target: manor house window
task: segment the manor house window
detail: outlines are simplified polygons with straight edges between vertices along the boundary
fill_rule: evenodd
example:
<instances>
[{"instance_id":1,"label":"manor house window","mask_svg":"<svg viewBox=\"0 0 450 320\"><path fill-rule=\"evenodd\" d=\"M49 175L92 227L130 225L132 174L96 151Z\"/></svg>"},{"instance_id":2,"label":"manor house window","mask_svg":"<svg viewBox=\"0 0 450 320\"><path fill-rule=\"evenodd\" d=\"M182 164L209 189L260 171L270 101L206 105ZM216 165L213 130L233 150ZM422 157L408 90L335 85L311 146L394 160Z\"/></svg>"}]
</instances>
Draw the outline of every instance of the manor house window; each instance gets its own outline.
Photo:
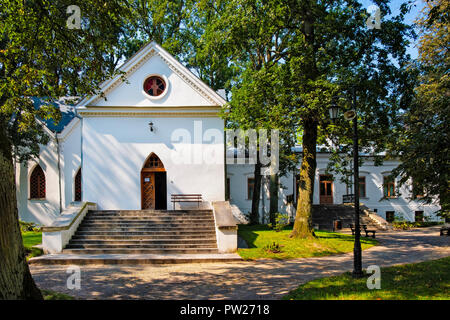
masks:
<instances>
[{"instance_id":1,"label":"manor house window","mask_svg":"<svg viewBox=\"0 0 450 320\"><path fill-rule=\"evenodd\" d=\"M384 196L386 198L391 198L396 197L395 190L395 182L393 177L389 176L384 176L383 178Z\"/></svg>"}]
</instances>

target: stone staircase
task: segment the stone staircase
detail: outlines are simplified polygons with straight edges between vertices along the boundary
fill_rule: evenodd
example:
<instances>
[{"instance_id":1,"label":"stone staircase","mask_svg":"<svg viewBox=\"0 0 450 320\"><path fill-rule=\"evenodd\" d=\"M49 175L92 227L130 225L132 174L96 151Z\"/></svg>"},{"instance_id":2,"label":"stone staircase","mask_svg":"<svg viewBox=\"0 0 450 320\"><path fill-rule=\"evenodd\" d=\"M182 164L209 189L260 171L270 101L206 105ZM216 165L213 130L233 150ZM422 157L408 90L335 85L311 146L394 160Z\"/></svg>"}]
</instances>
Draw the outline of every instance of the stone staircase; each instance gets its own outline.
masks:
<instances>
[{"instance_id":1,"label":"stone staircase","mask_svg":"<svg viewBox=\"0 0 450 320\"><path fill-rule=\"evenodd\" d=\"M135 211L117 210L115 211L89 211L65 248L62 254L88 254L92 255L107 254L218 254L214 220L212 210L145 210Z\"/></svg>"},{"instance_id":2,"label":"stone staircase","mask_svg":"<svg viewBox=\"0 0 450 320\"><path fill-rule=\"evenodd\" d=\"M354 207L350 205L334 204L322 204L320 205L313 205L313 211L312 220L313 226L319 225L319 229L326 230L333 230L334 226L334 220L340 220L342 224L342 228L345 229L349 228L349 224L354 224L354 218L355 214ZM379 225L373 221L365 211L360 210L360 223L367 225L369 229L383 230Z\"/></svg>"}]
</instances>

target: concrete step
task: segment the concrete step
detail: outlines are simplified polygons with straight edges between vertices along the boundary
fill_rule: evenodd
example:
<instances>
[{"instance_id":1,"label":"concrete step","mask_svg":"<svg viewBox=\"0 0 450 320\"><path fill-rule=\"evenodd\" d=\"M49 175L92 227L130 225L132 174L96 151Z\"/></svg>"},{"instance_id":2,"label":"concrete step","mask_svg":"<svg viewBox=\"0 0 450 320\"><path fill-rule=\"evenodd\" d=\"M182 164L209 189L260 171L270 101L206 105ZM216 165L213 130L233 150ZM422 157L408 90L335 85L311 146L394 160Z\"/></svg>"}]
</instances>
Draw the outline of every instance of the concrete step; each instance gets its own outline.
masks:
<instances>
[{"instance_id":1,"label":"concrete step","mask_svg":"<svg viewBox=\"0 0 450 320\"><path fill-rule=\"evenodd\" d=\"M108 232L112 231L127 232L146 232L169 231L173 232L180 231L199 232L204 231L208 231L210 232L215 231L215 227L209 227L205 226L200 229L193 227L185 226L187 227L179 226L175 227L161 226L154 226L150 227L146 226L141 226L137 227L133 226L108 226L98 227L100 226L92 227L86 226L82 226L78 229L76 235L78 232L93 231L99 231Z\"/></svg>"},{"instance_id":2,"label":"concrete step","mask_svg":"<svg viewBox=\"0 0 450 320\"><path fill-rule=\"evenodd\" d=\"M64 249L62 253L65 254L127 254L125 255L134 254L197 254L201 253L205 254L214 253L218 253L217 248L191 248L187 249L175 248L167 248L163 249L159 248L133 248L135 249L127 248L121 249Z\"/></svg>"},{"instance_id":3,"label":"concrete step","mask_svg":"<svg viewBox=\"0 0 450 320\"><path fill-rule=\"evenodd\" d=\"M118 255L167 254L171 255L184 254L218 254L214 220L211 210L158 211L152 210L109 210L107 211L89 211L69 243L63 251L65 255ZM92 261L99 261L97 258Z\"/></svg>"},{"instance_id":4,"label":"concrete step","mask_svg":"<svg viewBox=\"0 0 450 320\"><path fill-rule=\"evenodd\" d=\"M97 244L102 245L156 245L160 244L164 245L169 244L187 244L191 245L200 244L216 244L216 238L205 238L203 239L165 239L127 240L102 240L80 239L73 239L68 243L71 245L93 245Z\"/></svg>"},{"instance_id":5,"label":"concrete step","mask_svg":"<svg viewBox=\"0 0 450 320\"><path fill-rule=\"evenodd\" d=\"M184 235L172 234L169 232L161 235L147 235L149 234L143 235L74 235L71 240L158 240L167 239L169 235L171 239L177 240L198 239L208 239L215 238L215 233L211 232L207 233L196 233Z\"/></svg>"},{"instance_id":6,"label":"concrete step","mask_svg":"<svg viewBox=\"0 0 450 320\"><path fill-rule=\"evenodd\" d=\"M199 225L191 224L153 224L149 223L141 224L137 224L133 223L125 224L118 223L114 224L104 223L106 224L80 224L80 230L88 228L93 229L107 229L130 228L137 228L156 229L156 228L169 230L181 228L193 230L197 228L214 228L212 224L197 224Z\"/></svg>"},{"instance_id":7,"label":"concrete step","mask_svg":"<svg viewBox=\"0 0 450 320\"><path fill-rule=\"evenodd\" d=\"M220 254L216 253L204 254L177 254L173 253L169 254L75 254L71 254L63 254L45 255L33 258L27 262L31 264L48 265L110 265L114 264L129 265L162 264L200 263L217 262L224 262L241 261L242 259L238 254Z\"/></svg>"},{"instance_id":8,"label":"concrete step","mask_svg":"<svg viewBox=\"0 0 450 320\"><path fill-rule=\"evenodd\" d=\"M162 216L194 216L213 215L211 210L109 210L107 211L89 211L86 215L119 215L123 216L130 215L139 215Z\"/></svg>"},{"instance_id":9,"label":"concrete step","mask_svg":"<svg viewBox=\"0 0 450 320\"><path fill-rule=\"evenodd\" d=\"M110 230L106 229L104 230L92 229L77 231L74 236L94 235L101 236L131 236L154 235L191 235L195 234L199 235L204 234L215 234L215 229L211 228L207 229L196 230L186 229L178 229L169 231L165 229L161 230L157 230L153 229L149 231L142 231L142 229L139 231L132 231Z\"/></svg>"},{"instance_id":10,"label":"concrete step","mask_svg":"<svg viewBox=\"0 0 450 320\"><path fill-rule=\"evenodd\" d=\"M137 225L135 226L144 225L148 225L175 226L209 226L214 225L213 222L199 221L200 222L178 221L166 222L144 221L112 221L106 220L104 221L83 221L80 225L104 226L109 225Z\"/></svg>"},{"instance_id":11,"label":"concrete step","mask_svg":"<svg viewBox=\"0 0 450 320\"><path fill-rule=\"evenodd\" d=\"M216 245L215 241L209 243L201 244L196 243L192 244L185 243L181 244L168 244L164 243L144 244L70 244L66 245L65 249L126 249L183 249L181 250L188 249L200 249L204 248L208 249L212 248Z\"/></svg>"},{"instance_id":12,"label":"concrete step","mask_svg":"<svg viewBox=\"0 0 450 320\"><path fill-rule=\"evenodd\" d=\"M140 216L124 216L106 217L102 217L90 216L84 218L83 221L139 221L162 222L170 222L175 221L175 222L179 221L186 222L209 222L213 223L214 221L213 217L200 217L196 218L192 217L162 217Z\"/></svg>"}]
</instances>

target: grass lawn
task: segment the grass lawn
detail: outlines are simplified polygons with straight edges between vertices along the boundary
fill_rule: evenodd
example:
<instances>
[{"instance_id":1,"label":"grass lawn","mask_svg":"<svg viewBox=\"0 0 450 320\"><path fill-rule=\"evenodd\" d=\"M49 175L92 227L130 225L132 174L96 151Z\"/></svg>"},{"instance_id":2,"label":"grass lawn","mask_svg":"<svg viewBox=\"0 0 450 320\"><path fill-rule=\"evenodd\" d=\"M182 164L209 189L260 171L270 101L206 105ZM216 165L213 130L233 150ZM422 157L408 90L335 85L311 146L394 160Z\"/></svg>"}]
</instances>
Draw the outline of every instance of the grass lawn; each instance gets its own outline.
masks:
<instances>
[{"instance_id":1,"label":"grass lawn","mask_svg":"<svg viewBox=\"0 0 450 320\"><path fill-rule=\"evenodd\" d=\"M264 225L239 225L238 235L246 241L249 247L245 249L238 249L238 254L245 260L269 258L278 259L289 259L296 258L315 257L352 252L354 243L354 236L338 233L322 231L316 231L317 239L294 239L288 238L293 226L288 226L278 233ZM378 244L375 239L365 237L361 239L362 250L366 249ZM270 252L264 249L265 246L273 243L274 241L280 245L281 252L277 253Z\"/></svg>"},{"instance_id":2,"label":"grass lawn","mask_svg":"<svg viewBox=\"0 0 450 320\"><path fill-rule=\"evenodd\" d=\"M31 248L35 245L42 243L42 233L40 232L29 231L27 232L22 232L23 243L25 248L27 252L27 260L30 258L42 255L43 251L41 249L35 248Z\"/></svg>"},{"instance_id":3,"label":"grass lawn","mask_svg":"<svg viewBox=\"0 0 450 320\"><path fill-rule=\"evenodd\" d=\"M441 259L413 264L402 265L384 268L381 268L381 289L368 290L366 283L366 278L360 279L353 279L349 273L338 276L315 280L302 285L284 297L283 300L392 300L446 300L450 299L450 257Z\"/></svg>"},{"instance_id":4,"label":"grass lawn","mask_svg":"<svg viewBox=\"0 0 450 320\"><path fill-rule=\"evenodd\" d=\"M44 300L74 300L74 297L70 296L66 294L56 292L49 290L41 290L41 292L44 298Z\"/></svg>"}]
</instances>

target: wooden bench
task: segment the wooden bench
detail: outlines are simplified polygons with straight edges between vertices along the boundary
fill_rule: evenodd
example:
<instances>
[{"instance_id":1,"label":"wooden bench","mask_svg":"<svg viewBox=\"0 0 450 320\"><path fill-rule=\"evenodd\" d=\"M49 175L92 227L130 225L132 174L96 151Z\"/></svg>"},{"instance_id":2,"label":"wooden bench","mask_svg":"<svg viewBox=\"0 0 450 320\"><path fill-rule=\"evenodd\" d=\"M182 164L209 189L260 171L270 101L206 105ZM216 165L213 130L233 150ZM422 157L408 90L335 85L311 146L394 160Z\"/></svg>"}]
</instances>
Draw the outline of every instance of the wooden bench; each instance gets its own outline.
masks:
<instances>
[{"instance_id":1,"label":"wooden bench","mask_svg":"<svg viewBox=\"0 0 450 320\"><path fill-rule=\"evenodd\" d=\"M367 225L360 225L360 232L364 231L366 235L366 237L369 237L369 234L373 234L370 236L373 238L375 238L376 230L371 230L367 229ZM354 224L350 224L349 226L350 226L352 233L352 235L355 235L355 228Z\"/></svg>"},{"instance_id":2,"label":"wooden bench","mask_svg":"<svg viewBox=\"0 0 450 320\"><path fill-rule=\"evenodd\" d=\"M445 226L441 228L440 231L440 236L445 236L443 235L449 236L450 234L449 235L450 229L450 227L447 227Z\"/></svg>"},{"instance_id":3,"label":"wooden bench","mask_svg":"<svg viewBox=\"0 0 450 320\"><path fill-rule=\"evenodd\" d=\"M197 202L198 208L201 201L202 203L202 195L200 194L172 194L171 197L171 201L173 204L173 209L175 209L175 203L178 202Z\"/></svg>"}]
</instances>

